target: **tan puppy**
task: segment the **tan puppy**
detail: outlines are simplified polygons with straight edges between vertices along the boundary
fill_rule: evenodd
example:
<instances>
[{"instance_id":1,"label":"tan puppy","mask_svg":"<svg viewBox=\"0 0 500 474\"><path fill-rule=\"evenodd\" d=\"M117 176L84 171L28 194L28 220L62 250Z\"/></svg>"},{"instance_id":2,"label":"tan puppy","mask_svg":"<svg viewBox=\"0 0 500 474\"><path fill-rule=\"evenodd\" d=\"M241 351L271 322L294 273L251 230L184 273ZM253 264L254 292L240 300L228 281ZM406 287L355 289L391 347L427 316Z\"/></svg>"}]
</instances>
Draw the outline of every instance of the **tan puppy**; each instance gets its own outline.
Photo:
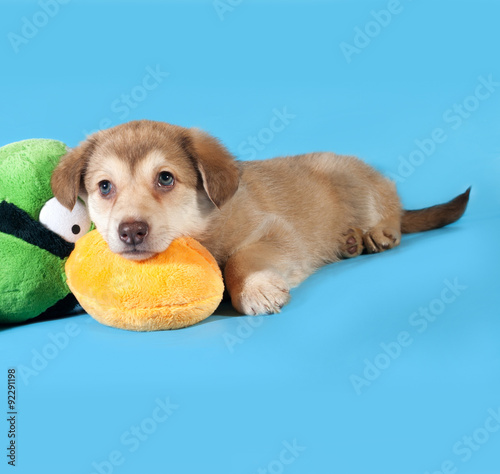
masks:
<instances>
[{"instance_id":1,"label":"tan puppy","mask_svg":"<svg viewBox=\"0 0 500 474\"><path fill-rule=\"evenodd\" d=\"M235 308L244 314L277 313L289 300L289 291L322 265L358 255L364 250L369 253L379 252L399 245L402 233L417 232L440 227L455 221L462 215L468 202L469 190L448 203L417 211L403 211L393 183L357 158L326 153L315 153L263 161L239 162L214 138L197 129L188 129L160 122L135 121L96 133L65 156L53 174L52 187L55 197L71 210L79 195L86 201L91 218L111 249L129 259L145 259L165 250L174 238L190 236L200 241L214 255L224 272L225 282Z\"/></svg>"}]
</instances>

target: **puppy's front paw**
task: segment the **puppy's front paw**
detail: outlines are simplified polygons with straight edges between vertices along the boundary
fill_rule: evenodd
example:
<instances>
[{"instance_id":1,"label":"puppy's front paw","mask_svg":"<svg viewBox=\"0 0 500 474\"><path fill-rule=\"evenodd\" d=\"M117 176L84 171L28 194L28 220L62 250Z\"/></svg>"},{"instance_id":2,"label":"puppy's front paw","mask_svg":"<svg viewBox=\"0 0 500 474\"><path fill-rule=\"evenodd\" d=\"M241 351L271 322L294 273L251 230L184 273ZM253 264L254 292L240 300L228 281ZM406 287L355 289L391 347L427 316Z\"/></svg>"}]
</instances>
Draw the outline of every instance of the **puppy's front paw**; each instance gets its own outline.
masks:
<instances>
[{"instance_id":1,"label":"puppy's front paw","mask_svg":"<svg viewBox=\"0 0 500 474\"><path fill-rule=\"evenodd\" d=\"M289 287L282 277L272 271L261 271L250 274L245 279L240 290L231 292L232 304L241 313L250 315L269 314L278 313L285 304L287 304L290 298Z\"/></svg>"}]
</instances>

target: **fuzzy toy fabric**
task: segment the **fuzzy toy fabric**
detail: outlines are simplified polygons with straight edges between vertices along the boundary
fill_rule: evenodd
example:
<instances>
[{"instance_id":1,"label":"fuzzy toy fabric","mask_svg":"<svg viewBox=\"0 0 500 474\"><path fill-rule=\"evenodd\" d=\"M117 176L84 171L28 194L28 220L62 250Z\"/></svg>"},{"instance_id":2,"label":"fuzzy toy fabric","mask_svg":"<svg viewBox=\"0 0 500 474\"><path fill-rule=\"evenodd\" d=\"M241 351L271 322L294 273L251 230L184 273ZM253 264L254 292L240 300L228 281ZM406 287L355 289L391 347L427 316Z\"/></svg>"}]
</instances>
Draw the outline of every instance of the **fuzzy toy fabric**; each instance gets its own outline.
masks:
<instances>
[{"instance_id":1,"label":"fuzzy toy fabric","mask_svg":"<svg viewBox=\"0 0 500 474\"><path fill-rule=\"evenodd\" d=\"M74 241L90 229L90 220L83 204L78 202L74 212L68 211L54 198L50 186L50 178L62 155L66 154L66 144L56 140L32 139L9 144L0 148L0 323L7 324L20 323L49 312L56 307L58 311L67 312L77 304L67 285L64 270L66 259L74 247Z\"/></svg>"},{"instance_id":2,"label":"fuzzy toy fabric","mask_svg":"<svg viewBox=\"0 0 500 474\"><path fill-rule=\"evenodd\" d=\"M51 174L61 158L67 151L66 145L60 141L45 139L30 139L9 144L0 148L0 201L4 200L14 204L25 211L31 218L38 220L40 211L47 201L53 197L50 185Z\"/></svg>"},{"instance_id":3,"label":"fuzzy toy fabric","mask_svg":"<svg viewBox=\"0 0 500 474\"><path fill-rule=\"evenodd\" d=\"M50 177L61 156L66 153L66 144L55 140L33 139L10 144L0 148L0 323L18 323L40 315L58 303L69 295L64 270L65 260L73 248L73 244L65 240L38 221L41 210L53 197L50 185ZM88 231L89 227L83 224L81 232Z\"/></svg>"},{"instance_id":4,"label":"fuzzy toy fabric","mask_svg":"<svg viewBox=\"0 0 500 474\"><path fill-rule=\"evenodd\" d=\"M147 331L182 328L196 323L210 316L216 309L222 299L224 286L220 270L213 256L195 240L188 238L175 239L166 251L144 261L131 261L111 252L107 244L95 229L78 240L66 264L66 273L69 286L83 308L98 321L109 326L138 331Z\"/></svg>"}]
</instances>

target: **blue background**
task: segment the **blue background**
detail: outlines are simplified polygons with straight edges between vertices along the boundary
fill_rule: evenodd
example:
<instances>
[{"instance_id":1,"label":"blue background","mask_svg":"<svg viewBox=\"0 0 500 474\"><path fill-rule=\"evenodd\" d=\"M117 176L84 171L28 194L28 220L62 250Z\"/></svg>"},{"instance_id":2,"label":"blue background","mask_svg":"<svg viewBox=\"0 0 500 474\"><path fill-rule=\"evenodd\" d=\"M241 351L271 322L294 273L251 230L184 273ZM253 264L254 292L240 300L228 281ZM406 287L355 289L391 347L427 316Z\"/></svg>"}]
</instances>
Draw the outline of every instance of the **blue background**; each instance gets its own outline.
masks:
<instances>
[{"instance_id":1,"label":"blue background","mask_svg":"<svg viewBox=\"0 0 500 474\"><path fill-rule=\"evenodd\" d=\"M0 458L2 471L68 473L324 473L423 474L427 472L486 474L500 473L500 421L500 407L499 228L500 120L499 3L494 1L220 1L218 12L212 1L71 1L63 3L3 0L0 18L0 145L28 138L55 138L75 147L90 131L142 117L203 128L221 139L239 158L261 158L321 150L358 155L395 179L406 208L418 208L448 200L472 185L471 202L464 218L448 228L405 237L400 247L380 255L361 257L325 267L292 292L292 301L280 314L262 318L237 317L227 304L201 324L173 332L133 333L102 326L86 315L4 329L0 334L1 367L6 394L6 367L18 367L18 448L16 469L9 467L4 453ZM266 131L276 110L293 115L278 133ZM0 445L7 445L6 396L1 404ZM141 88L150 68L161 72L155 83L146 78L149 90ZM343 50L357 41L357 51L347 55ZM421 311L427 311L433 321L424 325ZM169 398L169 416L158 408ZM259 140L252 150L248 136ZM380 10L393 9L390 19ZM440 142L426 142L434 133ZM491 90L478 86L488 80Z\"/></svg>"}]
</instances>

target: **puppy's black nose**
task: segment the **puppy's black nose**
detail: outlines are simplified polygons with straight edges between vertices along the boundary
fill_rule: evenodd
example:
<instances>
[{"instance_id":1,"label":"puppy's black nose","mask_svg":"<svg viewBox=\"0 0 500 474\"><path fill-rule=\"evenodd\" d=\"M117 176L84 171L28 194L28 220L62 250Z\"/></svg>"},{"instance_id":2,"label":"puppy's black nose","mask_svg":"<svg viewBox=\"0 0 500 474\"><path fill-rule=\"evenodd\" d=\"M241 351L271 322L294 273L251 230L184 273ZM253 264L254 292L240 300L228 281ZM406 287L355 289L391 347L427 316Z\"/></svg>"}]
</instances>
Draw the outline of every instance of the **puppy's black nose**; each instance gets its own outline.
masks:
<instances>
[{"instance_id":1,"label":"puppy's black nose","mask_svg":"<svg viewBox=\"0 0 500 474\"><path fill-rule=\"evenodd\" d=\"M143 242L148 233L149 228L147 223L143 222L139 222L122 222L119 226L118 230L119 236L122 241L128 245L138 245Z\"/></svg>"}]
</instances>

